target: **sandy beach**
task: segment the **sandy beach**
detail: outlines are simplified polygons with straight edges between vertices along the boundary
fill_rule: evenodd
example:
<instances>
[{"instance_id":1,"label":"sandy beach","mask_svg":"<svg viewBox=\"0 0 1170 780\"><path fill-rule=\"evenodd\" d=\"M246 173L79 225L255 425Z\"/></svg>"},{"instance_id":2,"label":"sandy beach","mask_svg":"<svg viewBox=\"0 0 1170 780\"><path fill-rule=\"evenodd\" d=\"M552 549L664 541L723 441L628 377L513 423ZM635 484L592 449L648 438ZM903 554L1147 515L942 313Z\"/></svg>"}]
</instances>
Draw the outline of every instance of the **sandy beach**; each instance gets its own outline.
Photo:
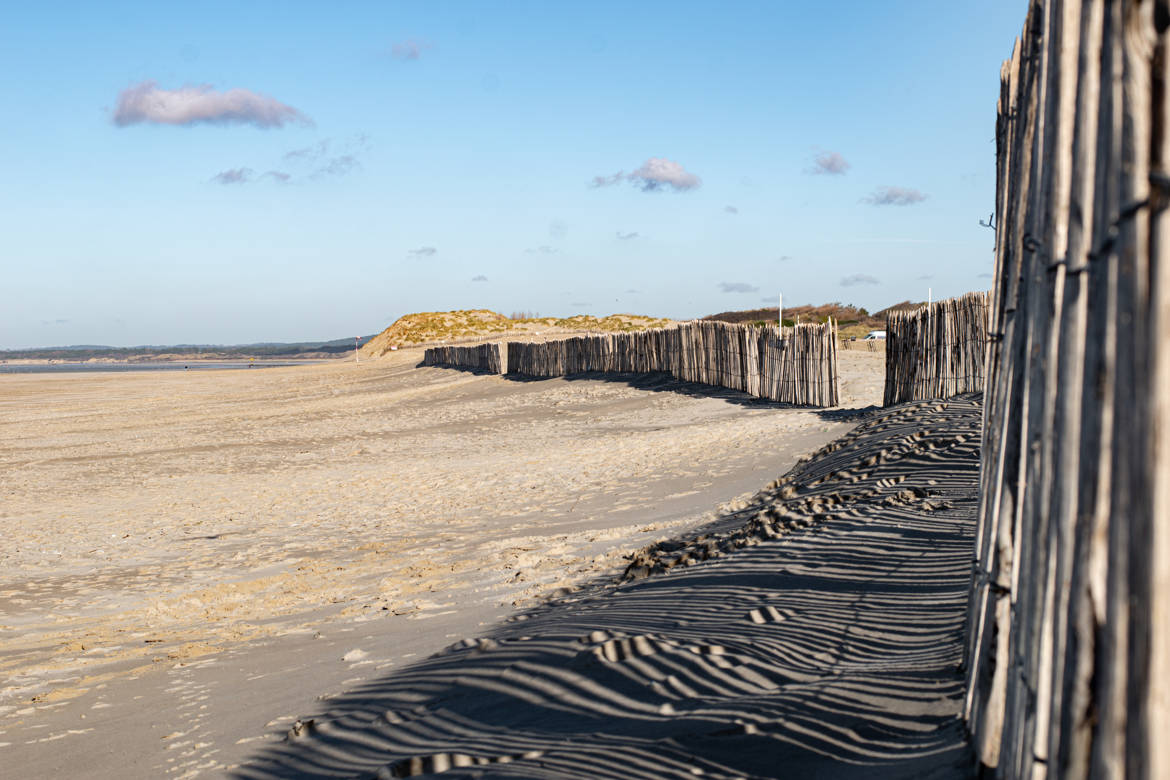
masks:
<instances>
[{"instance_id":1,"label":"sandy beach","mask_svg":"<svg viewBox=\"0 0 1170 780\"><path fill-rule=\"evenodd\" d=\"M6 763L34 776L56 772L105 776L222 775L326 700L590 582L620 577L630 554L658 541L677 539L733 510L807 454L847 432L881 396L882 354L842 352L842 409L825 411L784 408L731 392L652 377L603 377L525 381L417 366L420 350L403 350L378 361L236 371L8 375L0 379L0 564L1 747Z\"/></svg>"},{"instance_id":2,"label":"sandy beach","mask_svg":"<svg viewBox=\"0 0 1170 780\"><path fill-rule=\"evenodd\" d=\"M410 667L358 685L295 721L282 741L272 743L231 773L234 778L414 777L439 773L457 777L659 778L670 777L964 778L973 776L972 758L959 717L964 686L959 670L979 465L980 404L977 395L909 405L876 414L704 529L640 551L618 582L603 580L517 615L482 635L465 637Z\"/></svg>"}]
</instances>

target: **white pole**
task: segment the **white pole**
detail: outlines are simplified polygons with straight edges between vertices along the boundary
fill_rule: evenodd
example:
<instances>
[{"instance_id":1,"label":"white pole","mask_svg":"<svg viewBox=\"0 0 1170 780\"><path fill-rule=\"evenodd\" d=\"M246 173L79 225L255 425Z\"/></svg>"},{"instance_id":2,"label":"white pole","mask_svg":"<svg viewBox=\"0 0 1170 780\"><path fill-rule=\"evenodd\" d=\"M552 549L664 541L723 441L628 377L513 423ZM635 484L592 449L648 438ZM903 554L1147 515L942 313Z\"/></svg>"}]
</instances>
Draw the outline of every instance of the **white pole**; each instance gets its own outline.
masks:
<instances>
[{"instance_id":1,"label":"white pole","mask_svg":"<svg viewBox=\"0 0 1170 780\"><path fill-rule=\"evenodd\" d=\"M783 327L782 308L782 302L783 300L782 293L779 294L778 309L778 325L781 329Z\"/></svg>"},{"instance_id":2,"label":"white pole","mask_svg":"<svg viewBox=\"0 0 1170 780\"><path fill-rule=\"evenodd\" d=\"M928 319L927 338L931 339L930 330L932 325L933 325L932 308L932 288L928 288Z\"/></svg>"},{"instance_id":3,"label":"white pole","mask_svg":"<svg viewBox=\"0 0 1170 780\"><path fill-rule=\"evenodd\" d=\"M360 356L358 352L360 341L360 337L355 337L355 362L360 364Z\"/></svg>"}]
</instances>

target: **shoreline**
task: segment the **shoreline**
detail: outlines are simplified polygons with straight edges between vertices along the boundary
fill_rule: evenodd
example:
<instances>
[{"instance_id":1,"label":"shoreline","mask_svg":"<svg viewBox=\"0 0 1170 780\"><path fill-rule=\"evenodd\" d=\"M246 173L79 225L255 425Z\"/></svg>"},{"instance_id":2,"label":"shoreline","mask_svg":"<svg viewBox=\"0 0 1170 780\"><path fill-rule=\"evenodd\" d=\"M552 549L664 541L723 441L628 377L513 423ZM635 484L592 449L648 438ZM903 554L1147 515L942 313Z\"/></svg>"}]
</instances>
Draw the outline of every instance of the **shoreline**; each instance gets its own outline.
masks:
<instances>
[{"instance_id":1,"label":"shoreline","mask_svg":"<svg viewBox=\"0 0 1170 780\"><path fill-rule=\"evenodd\" d=\"M0 373L47 373L55 371L74 371L78 372L108 370L116 371L173 369L178 366L188 366L202 370L217 368L232 368L254 365L261 367L312 365L321 363L342 362L340 358L189 358L177 357L131 359L97 358L75 361L55 359L22 359L0 360Z\"/></svg>"}]
</instances>

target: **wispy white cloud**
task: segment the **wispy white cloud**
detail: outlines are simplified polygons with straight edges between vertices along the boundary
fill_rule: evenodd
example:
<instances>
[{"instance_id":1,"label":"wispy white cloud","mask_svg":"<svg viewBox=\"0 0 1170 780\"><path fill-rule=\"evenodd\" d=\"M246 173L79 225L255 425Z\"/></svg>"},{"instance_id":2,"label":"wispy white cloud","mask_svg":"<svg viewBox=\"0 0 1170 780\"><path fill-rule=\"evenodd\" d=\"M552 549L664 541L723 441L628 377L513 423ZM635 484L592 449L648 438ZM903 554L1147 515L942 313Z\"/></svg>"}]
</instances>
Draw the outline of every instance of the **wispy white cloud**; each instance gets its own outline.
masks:
<instances>
[{"instance_id":1,"label":"wispy white cloud","mask_svg":"<svg viewBox=\"0 0 1170 780\"><path fill-rule=\"evenodd\" d=\"M245 184L256 181L269 180L283 184L288 182L291 178L290 174L276 170L270 170L258 176L251 168L245 167L223 170L211 178L211 182L223 185Z\"/></svg>"},{"instance_id":2,"label":"wispy white cloud","mask_svg":"<svg viewBox=\"0 0 1170 780\"><path fill-rule=\"evenodd\" d=\"M723 293L747 293L758 292L760 288L757 286L742 282L721 282L718 286Z\"/></svg>"},{"instance_id":3,"label":"wispy white cloud","mask_svg":"<svg viewBox=\"0 0 1170 780\"><path fill-rule=\"evenodd\" d=\"M350 153L366 152L372 148L372 142L370 136L363 132L359 132L348 139L344 144L343 151Z\"/></svg>"},{"instance_id":4,"label":"wispy white cloud","mask_svg":"<svg viewBox=\"0 0 1170 780\"><path fill-rule=\"evenodd\" d=\"M555 248L547 245L543 245L533 248L528 248L524 251L529 254L541 254L548 255L555 254L559 251Z\"/></svg>"},{"instance_id":5,"label":"wispy white cloud","mask_svg":"<svg viewBox=\"0 0 1170 780\"><path fill-rule=\"evenodd\" d=\"M396 59L408 61L419 60L424 52L435 47L430 41L418 40L412 38L404 41L394 43L391 48L391 55Z\"/></svg>"},{"instance_id":6,"label":"wispy white cloud","mask_svg":"<svg viewBox=\"0 0 1170 780\"><path fill-rule=\"evenodd\" d=\"M250 168L242 167L222 171L212 177L210 181L223 185L242 184L252 180L254 173Z\"/></svg>"},{"instance_id":7,"label":"wispy white cloud","mask_svg":"<svg viewBox=\"0 0 1170 780\"><path fill-rule=\"evenodd\" d=\"M616 237L620 240L626 241L639 238L639 232L628 232L624 233L621 231L616 231Z\"/></svg>"},{"instance_id":8,"label":"wispy white cloud","mask_svg":"<svg viewBox=\"0 0 1170 780\"><path fill-rule=\"evenodd\" d=\"M682 191L698 188L701 184L699 177L685 170L681 164L664 158L650 158L639 168L630 174L630 179L641 186L644 191L651 191L667 187L671 188L677 191Z\"/></svg>"},{"instance_id":9,"label":"wispy white cloud","mask_svg":"<svg viewBox=\"0 0 1170 780\"><path fill-rule=\"evenodd\" d=\"M813 167L808 171L813 174L824 175L844 175L852 165L842 156L838 152L824 151L815 156L813 162Z\"/></svg>"},{"instance_id":10,"label":"wispy white cloud","mask_svg":"<svg viewBox=\"0 0 1170 780\"><path fill-rule=\"evenodd\" d=\"M366 134L358 134L339 143L327 138L310 145L288 151L283 156L283 161L291 166L307 172L298 177L318 180L323 178L344 176L360 168L359 155L369 150L371 146L369 138Z\"/></svg>"},{"instance_id":11,"label":"wispy white cloud","mask_svg":"<svg viewBox=\"0 0 1170 780\"><path fill-rule=\"evenodd\" d=\"M880 206L889 205L903 206L915 204L926 199L926 195L915 189L896 186L884 186L877 189L864 200L872 205Z\"/></svg>"},{"instance_id":12,"label":"wispy white cloud","mask_svg":"<svg viewBox=\"0 0 1170 780\"><path fill-rule=\"evenodd\" d=\"M489 278L484 275L477 275L470 280L473 282L487 282Z\"/></svg>"},{"instance_id":13,"label":"wispy white cloud","mask_svg":"<svg viewBox=\"0 0 1170 780\"><path fill-rule=\"evenodd\" d=\"M724 207L723 211L730 214L739 214L739 209L732 205L728 205Z\"/></svg>"},{"instance_id":14,"label":"wispy white cloud","mask_svg":"<svg viewBox=\"0 0 1170 780\"><path fill-rule=\"evenodd\" d=\"M314 161L326 155L328 151L330 143L330 139L324 139L314 144L297 149L291 150L283 155L283 159L287 162L293 163L307 161Z\"/></svg>"},{"instance_id":15,"label":"wispy white cloud","mask_svg":"<svg viewBox=\"0 0 1170 780\"><path fill-rule=\"evenodd\" d=\"M262 128L282 127L289 123L307 125L312 121L297 109L270 97L246 89L236 88L217 93L211 85L184 86L173 90L162 89L153 81L147 80L123 90L119 95L113 117L114 124L121 127L142 123L177 125L214 124L249 124Z\"/></svg>"},{"instance_id":16,"label":"wispy white cloud","mask_svg":"<svg viewBox=\"0 0 1170 780\"><path fill-rule=\"evenodd\" d=\"M591 186L595 188L615 185L623 181L627 178L624 172L620 171L610 176L595 176L591 181Z\"/></svg>"},{"instance_id":17,"label":"wispy white cloud","mask_svg":"<svg viewBox=\"0 0 1170 780\"><path fill-rule=\"evenodd\" d=\"M654 157L647 160L638 168L628 174L622 171L608 176L595 176L590 183L594 188L610 186L626 181L633 183L645 192L657 191L668 188L680 192L698 188L701 184L701 179L684 168L681 164L665 158Z\"/></svg>"},{"instance_id":18,"label":"wispy white cloud","mask_svg":"<svg viewBox=\"0 0 1170 780\"><path fill-rule=\"evenodd\" d=\"M880 284L880 280L873 276L859 273L844 277L840 281L840 286L847 287L862 285L876 285Z\"/></svg>"},{"instance_id":19,"label":"wispy white cloud","mask_svg":"<svg viewBox=\"0 0 1170 780\"><path fill-rule=\"evenodd\" d=\"M353 156L348 154L332 158L327 161L311 175L315 178L320 178L328 176L343 176L360 167L358 160Z\"/></svg>"},{"instance_id":20,"label":"wispy white cloud","mask_svg":"<svg viewBox=\"0 0 1170 780\"><path fill-rule=\"evenodd\" d=\"M414 249L408 250L408 254L415 257L429 257L434 256L437 252L437 248L430 246L424 246Z\"/></svg>"}]
</instances>

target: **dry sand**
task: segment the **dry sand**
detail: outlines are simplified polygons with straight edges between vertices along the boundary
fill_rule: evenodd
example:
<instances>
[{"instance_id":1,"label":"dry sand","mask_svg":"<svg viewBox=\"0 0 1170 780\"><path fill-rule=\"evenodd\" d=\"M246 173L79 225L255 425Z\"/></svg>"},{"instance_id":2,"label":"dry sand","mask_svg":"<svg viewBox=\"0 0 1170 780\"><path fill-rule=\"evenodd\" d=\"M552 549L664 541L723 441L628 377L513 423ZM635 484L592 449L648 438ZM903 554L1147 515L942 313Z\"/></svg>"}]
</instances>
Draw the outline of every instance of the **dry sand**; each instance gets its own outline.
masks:
<instances>
[{"instance_id":1,"label":"dry sand","mask_svg":"<svg viewBox=\"0 0 1170 780\"><path fill-rule=\"evenodd\" d=\"M904 406L878 414L700 533L654 546L635 558L622 585L604 580L519 615L483 634L466 637L419 663L371 680L307 713L288 729L285 740L263 748L231 775L250 780L295 777L408 777L444 771L458 777L656 778L673 777L961 778L973 776L974 763L958 716L964 687L959 667L977 496L979 400L970 397Z\"/></svg>"},{"instance_id":2,"label":"dry sand","mask_svg":"<svg viewBox=\"0 0 1170 780\"><path fill-rule=\"evenodd\" d=\"M380 361L252 370L169 373L0 375L0 761L19 775L134 777L217 775L246 758L320 702L410 663L564 589L621 575L627 554L652 542L683 536L786 471L798 458L849 430L849 413L779 408L735 393L657 378L602 378L525 382L436 368L416 369L420 350L402 350ZM881 400L881 354L842 353L844 406L857 409Z\"/></svg>"}]
</instances>

